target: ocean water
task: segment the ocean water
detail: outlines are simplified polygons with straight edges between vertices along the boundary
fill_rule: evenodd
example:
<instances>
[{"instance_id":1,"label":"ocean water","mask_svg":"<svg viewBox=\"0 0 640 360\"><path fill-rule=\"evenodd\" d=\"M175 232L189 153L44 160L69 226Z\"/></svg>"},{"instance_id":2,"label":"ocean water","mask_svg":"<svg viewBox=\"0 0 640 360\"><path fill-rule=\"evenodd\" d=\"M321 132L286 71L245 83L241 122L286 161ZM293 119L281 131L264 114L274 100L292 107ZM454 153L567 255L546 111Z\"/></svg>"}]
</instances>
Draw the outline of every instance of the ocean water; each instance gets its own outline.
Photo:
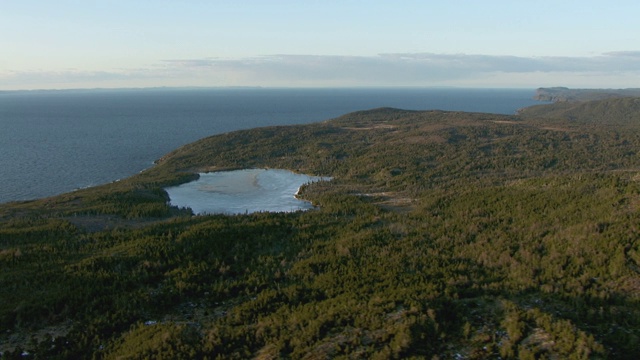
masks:
<instances>
[{"instance_id":1,"label":"ocean water","mask_svg":"<svg viewBox=\"0 0 640 360\"><path fill-rule=\"evenodd\" d=\"M82 188L106 183L133 175L153 165L153 162L177 147L210 135L242 129L274 125L303 124L334 118L349 112L380 107L392 107L416 110L438 109L512 114L520 108L539 103L532 99L535 90L488 89L265 89L240 88L236 89L157 89L0 92L0 203L46 197Z\"/></svg>"}]
</instances>

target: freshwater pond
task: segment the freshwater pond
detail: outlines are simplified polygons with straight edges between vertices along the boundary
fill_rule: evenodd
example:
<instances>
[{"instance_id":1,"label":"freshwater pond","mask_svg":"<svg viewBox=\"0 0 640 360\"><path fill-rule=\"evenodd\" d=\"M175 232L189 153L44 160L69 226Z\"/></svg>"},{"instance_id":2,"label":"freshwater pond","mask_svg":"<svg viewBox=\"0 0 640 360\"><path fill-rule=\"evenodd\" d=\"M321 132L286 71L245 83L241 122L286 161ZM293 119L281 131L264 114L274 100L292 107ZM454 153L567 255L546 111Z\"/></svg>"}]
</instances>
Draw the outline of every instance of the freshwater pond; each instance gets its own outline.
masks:
<instances>
[{"instance_id":1,"label":"freshwater pond","mask_svg":"<svg viewBox=\"0 0 640 360\"><path fill-rule=\"evenodd\" d=\"M220 213L225 214L245 214L257 212L290 212L313 209L313 205L307 201L301 200L295 197L300 187L305 184L325 180L331 180L328 178L298 174L287 170L273 169L246 169L242 170L201 173L198 180L165 189L170 197L170 204L174 206L191 208L195 214L199 215Z\"/></svg>"}]
</instances>

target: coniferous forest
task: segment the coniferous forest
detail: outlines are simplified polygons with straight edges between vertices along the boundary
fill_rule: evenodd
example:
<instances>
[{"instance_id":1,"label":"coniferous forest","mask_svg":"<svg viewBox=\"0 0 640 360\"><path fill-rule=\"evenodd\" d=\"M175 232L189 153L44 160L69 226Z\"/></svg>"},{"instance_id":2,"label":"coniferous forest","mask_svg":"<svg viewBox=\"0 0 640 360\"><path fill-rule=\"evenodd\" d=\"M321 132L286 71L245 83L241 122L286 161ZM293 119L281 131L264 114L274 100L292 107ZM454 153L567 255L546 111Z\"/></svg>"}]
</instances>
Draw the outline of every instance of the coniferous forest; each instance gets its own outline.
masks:
<instances>
[{"instance_id":1,"label":"coniferous forest","mask_svg":"<svg viewBox=\"0 0 640 360\"><path fill-rule=\"evenodd\" d=\"M513 116L478 113L373 109L310 125L261 128L213 136L185 146L161 158L155 167L125 180L44 199L0 205L0 343L2 358L67 359L400 359L638 359L640 353L640 98L616 98L585 102L568 102L530 107ZM308 212L194 216L189 209L169 207L164 187L192 180L201 172L242 168L282 168L312 175L330 176L333 180L304 185L299 195L318 206Z\"/></svg>"}]
</instances>

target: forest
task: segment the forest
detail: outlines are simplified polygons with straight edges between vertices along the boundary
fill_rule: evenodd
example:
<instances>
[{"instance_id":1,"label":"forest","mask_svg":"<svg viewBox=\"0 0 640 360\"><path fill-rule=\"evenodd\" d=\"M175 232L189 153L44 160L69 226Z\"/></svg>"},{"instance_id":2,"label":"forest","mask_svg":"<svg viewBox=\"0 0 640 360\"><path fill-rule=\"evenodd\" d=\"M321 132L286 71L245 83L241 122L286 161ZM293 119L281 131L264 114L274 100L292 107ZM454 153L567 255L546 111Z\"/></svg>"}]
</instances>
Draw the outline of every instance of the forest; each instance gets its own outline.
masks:
<instances>
[{"instance_id":1,"label":"forest","mask_svg":"<svg viewBox=\"0 0 640 360\"><path fill-rule=\"evenodd\" d=\"M624 97L580 102L561 102L531 107L512 115L435 111L412 111L384 108L361 111L315 124L251 129L209 137L180 148L159 159L154 167L121 181L34 201L0 204L0 358L9 359L625 359L640 358L640 98ZM193 216L191 209L170 207L165 187L197 179L198 173L243 168L279 168L333 179L304 186L299 195L318 207L307 212Z\"/></svg>"}]
</instances>

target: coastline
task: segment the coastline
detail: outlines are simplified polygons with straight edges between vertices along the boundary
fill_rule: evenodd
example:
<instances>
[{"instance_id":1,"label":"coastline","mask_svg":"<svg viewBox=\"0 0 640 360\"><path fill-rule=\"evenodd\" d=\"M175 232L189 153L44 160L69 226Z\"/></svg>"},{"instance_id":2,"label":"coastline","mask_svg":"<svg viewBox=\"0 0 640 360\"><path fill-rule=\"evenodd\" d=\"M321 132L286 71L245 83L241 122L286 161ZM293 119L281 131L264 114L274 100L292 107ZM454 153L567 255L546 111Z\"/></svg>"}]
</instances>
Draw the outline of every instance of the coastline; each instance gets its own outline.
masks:
<instances>
[{"instance_id":1,"label":"coastline","mask_svg":"<svg viewBox=\"0 0 640 360\"><path fill-rule=\"evenodd\" d=\"M413 110L435 109L513 114L523 104L538 104L532 98L535 89L412 89L365 89L237 89L150 90L139 89L134 92L113 90L103 91L44 93L26 93L0 98L0 109L17 115L0 117L0 125L7 130L0 134L0 142L7 145L0 165L5 171L2 181L5 185L0 191L0 203L35 200L124 179L148 170L176 149L208 136L268 126L297 125L324 121L355 111L386 106Z\"/></svg>"}]
</instances>

